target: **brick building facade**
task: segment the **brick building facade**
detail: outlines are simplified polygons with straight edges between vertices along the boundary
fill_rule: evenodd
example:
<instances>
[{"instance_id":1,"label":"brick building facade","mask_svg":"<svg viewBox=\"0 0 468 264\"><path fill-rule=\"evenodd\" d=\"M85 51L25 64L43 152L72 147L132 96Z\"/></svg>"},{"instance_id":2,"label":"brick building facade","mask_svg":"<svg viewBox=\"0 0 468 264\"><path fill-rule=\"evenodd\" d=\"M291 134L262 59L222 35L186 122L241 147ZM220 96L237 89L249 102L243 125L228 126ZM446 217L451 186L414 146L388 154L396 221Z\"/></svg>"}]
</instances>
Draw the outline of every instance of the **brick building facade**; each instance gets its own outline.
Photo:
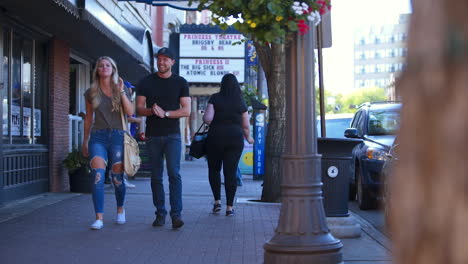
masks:
<instances>
[{"instance_id":1,"label":"brick building facade","mask_svg":"<svg viewBox=\"0 0 468 264\"><path fill-rule=\"evenodd\" d=\"M153 7L145 4L133 2L119 2L111 0L2 0L0 4L0 83L0 108L2 139L0 143L0 205L9 201L48 191L55 192L69 191L68 173L61 163L70 150L79 146L82 131L80 127L82 121L78 114L86 110L82 94L90 86L92 69L97 58L101 56L110 56L116 61L121 77L133 83L154 70L153 47L151 28Z\"/></svg>"}]
</instances>

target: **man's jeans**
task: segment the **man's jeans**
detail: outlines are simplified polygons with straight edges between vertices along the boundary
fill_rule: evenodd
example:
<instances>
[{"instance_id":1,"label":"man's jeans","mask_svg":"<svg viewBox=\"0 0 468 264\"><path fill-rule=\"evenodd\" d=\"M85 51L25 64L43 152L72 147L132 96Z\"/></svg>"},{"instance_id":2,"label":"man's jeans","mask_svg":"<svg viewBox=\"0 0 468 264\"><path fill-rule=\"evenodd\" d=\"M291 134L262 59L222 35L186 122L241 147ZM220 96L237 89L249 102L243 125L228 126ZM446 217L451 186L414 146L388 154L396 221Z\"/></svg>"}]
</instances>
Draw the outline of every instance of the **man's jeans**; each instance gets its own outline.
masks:
<instances>
[{"instance_id":1,"label":"man's jeans","mask_svg":"<svg viewBox=\"0 0 468 264\"><path fill-rule=\"evenodd\" d=\"M166 215L167 211L165 207L165 194L163 182L163 174L164 156L166 159L166 166L169 179L170 204L171 206L170 217L175 218L181 217L182 205L182 184L181 177L179 173L180 168L181 150L181 138L180 134L171 134L166 136L149 137L148 141L150 158L152 168L151 185L153 196L153 203L156 208L156 215Z\"/></svg>"}]
</instances>

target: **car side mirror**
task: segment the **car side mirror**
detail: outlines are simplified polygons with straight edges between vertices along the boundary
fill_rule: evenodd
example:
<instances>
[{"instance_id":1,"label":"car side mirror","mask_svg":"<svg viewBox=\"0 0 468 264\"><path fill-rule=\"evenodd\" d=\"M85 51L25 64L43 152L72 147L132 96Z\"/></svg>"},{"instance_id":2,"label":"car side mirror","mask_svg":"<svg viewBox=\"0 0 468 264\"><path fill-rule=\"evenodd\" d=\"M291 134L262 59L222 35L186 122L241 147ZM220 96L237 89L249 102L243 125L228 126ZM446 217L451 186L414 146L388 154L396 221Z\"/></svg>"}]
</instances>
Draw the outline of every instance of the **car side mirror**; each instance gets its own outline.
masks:
<instances>
[{"instance_id":1,"label":"car side mirror","mask_svg":"<svg viewBox=\"0 0 468 264\"><path fill-rule=\"evenodd\" d=\"M344 135L347 138L359 138L358 131L356 128L349 128L345 130Z\"/></svg>"}]
</instances>

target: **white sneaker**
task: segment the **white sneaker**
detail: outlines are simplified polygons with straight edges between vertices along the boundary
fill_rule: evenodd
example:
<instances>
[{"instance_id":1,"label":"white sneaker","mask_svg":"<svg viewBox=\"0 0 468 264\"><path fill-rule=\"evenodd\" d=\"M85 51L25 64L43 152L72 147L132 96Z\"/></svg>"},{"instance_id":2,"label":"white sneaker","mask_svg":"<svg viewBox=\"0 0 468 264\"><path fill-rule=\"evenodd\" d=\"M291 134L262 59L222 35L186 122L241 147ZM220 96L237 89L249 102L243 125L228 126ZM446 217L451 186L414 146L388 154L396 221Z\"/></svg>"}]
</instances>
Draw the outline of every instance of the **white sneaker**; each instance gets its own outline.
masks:
<instances>
[{"instance_id":1,"label":"white sneaker","mask_svg":"<svg viewBox=\"0 0 468 264\"><path fill-rule=\"evenodd\" d=\"M103 225L103 221L101 220L97 220L89 227L94 230L98 230L102 229Z\"/></svg>"},{"instance_id":2,"label":"white sneaker","mask_svg":"<svg viewBox=\"0 0 468 264\"><path fill-rule=\"evenodd\" d=\"M119 224L125 224L126 222L125 213L125 209L122 213L118 213L116 219L116 223Z\"/></svg>"},{"instance_id":3,"label":"white sneaker","mask_svg":"<svg viewBox=\"0 0 468 264\"><path fill-rule=\"evenodd\" d=\"M124 179L125 186L128 188L132 189L136 187L137 186L131 183L126 179Z\"/></svg>"}]
</instances>

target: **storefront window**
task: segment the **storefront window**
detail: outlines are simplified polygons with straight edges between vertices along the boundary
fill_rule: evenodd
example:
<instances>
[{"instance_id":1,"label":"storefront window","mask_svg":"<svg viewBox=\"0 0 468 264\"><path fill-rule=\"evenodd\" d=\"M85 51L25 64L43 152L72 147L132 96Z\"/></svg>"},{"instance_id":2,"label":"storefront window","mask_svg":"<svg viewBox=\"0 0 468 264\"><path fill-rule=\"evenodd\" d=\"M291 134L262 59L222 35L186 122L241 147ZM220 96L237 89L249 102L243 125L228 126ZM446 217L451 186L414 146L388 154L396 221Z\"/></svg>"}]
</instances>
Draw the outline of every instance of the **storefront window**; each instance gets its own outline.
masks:
<instances>
[{"instance_id":1,"label":"storefront window","mask_svg":"<svg viewBox=\"0 0 468 264\"><path fill-rule=\"evenodd\" d=\"M44 139L45 133L41 128L44 121L44 117L41 105L44 100L40 91L43 86L41 84L42 74L38 74L35 68L36 44L34 40L15 32L10 30L4 30L4 41L3 50L4 58L3 71L5 92L3 102L3 142L7 144L26 144L45 143L36 139L39 137ZM44 56L42 53L38 56Z\"/></svg>"},{"instance_id":2,"label":"storefront window","mask_svg":"<svg viewBox=\"0 0 468 264\"><path fill-rule=\"evenodd\" d=\"M2 100L3 120L2 126L4 142L9 143L9 109L8 105L9 101L9 91L8 87L9 79L9 53L8 55L9 47L9 34L7 31L3 31L3 60L2 71L3 77L2 90L4 91Z\"/></svg>"}]
</instances>

